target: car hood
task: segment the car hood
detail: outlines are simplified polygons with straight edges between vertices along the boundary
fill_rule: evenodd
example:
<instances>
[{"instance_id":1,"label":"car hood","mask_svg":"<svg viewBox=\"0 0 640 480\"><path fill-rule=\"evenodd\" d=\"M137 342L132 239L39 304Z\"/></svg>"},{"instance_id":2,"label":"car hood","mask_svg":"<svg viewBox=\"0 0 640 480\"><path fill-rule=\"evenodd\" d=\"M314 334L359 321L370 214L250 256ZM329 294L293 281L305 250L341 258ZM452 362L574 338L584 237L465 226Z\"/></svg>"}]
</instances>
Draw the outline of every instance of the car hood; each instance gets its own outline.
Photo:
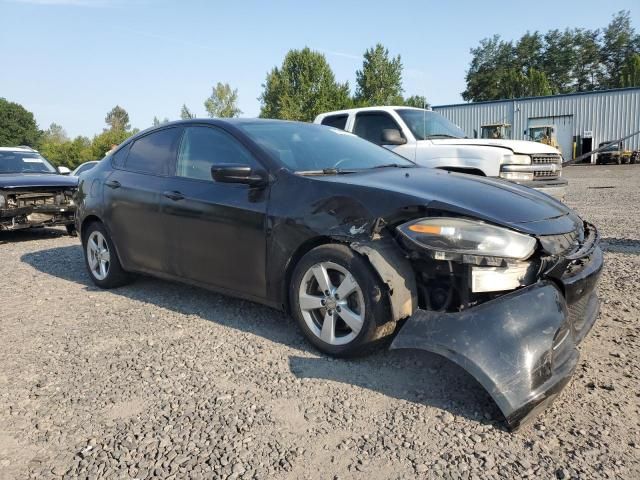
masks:
<instances>
[{"instance_id":1,"label":"car hood","mask_svg":"<svg viewBox=\"0 0 640 480\"><path fill-rule=\"evenodd\" d=\"M433 145L457 145L480 146L490 146L506 148L517 154L554 153L559 154L558 150L548 145L532 141L516 140L494 139L432 139Z\"/></svg>"},{"instance_id":2,"label":"car hood","mask_svg":"<svg viewBox=\"0 0 640 480\"><path fill-rule=\"evenodd\" d=\"M574 231L582 222L576 214L562 203L545 194L532 189L505 181L483 177L450 172L437 169L417 167L408 169L388 168L349 174L312 177L324 182L335 182L365 189L374 189L380 192L375 197L381 203L407 209L418 205L441 212L472 217L526 233L537 235L561 234Z\"/></svg>"},{"instance_id":3,"label":"car hood","mask_svg":"<svg viewBox=\"0 0 640 480\"><path fill-rule=\"evenodd\" d=\"M77 187L78 181L77 177L53 174L0 174L0 189L40 188L52 187L71 188Z\"/></svg>"}]
</instances>

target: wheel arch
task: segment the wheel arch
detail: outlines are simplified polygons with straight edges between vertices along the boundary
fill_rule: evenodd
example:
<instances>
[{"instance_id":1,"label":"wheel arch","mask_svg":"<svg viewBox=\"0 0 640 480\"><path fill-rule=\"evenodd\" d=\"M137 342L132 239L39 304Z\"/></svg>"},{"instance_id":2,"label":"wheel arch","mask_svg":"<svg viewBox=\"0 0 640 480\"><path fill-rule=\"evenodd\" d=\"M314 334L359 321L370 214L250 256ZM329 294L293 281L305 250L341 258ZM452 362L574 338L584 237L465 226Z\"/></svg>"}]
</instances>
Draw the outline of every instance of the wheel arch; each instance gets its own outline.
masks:
<instances>
[{"instance_id":1,"label":"wheel arch","mask_svg":"<svg viewBox=\"0 0 640 480\"><path fill-rule=\"evenodd\" d=\"M383 293L387 298L393 320L398 321L411 315L418 307L416 282L414 273L408 260L403 256L399 246L391 238L383 238L366 242L348 242L325 236L312 238L301 244L292 256L287 266L284 283L281 288L283 301L283 309L289 314L291 313L289 292L294 270L299 261L311 250L322 245L333 244L344 245L363 258L370 266L380 282L387 287Z\"/></svg>"},{"instance_id":2,"label":"wheel arch","mask_svg":"<svg viewBox=\"0 0 640 480\"><path fill-rule=\"evenodd\" d=\"M84 241L87 227L92 223L96 222L97 223L102 223L104 226L104 222L96 215L92 214L85 217L80 225L80 232L81 240Z\"/></svg>"},{"instance_id":3,"label":"wheel arch","mask_svg":"<svg viewBox=\"0 0 640 480\"><path fill-rule=\"evenodd\" d=\"M319 246L329 244L345 244L344 242L340 242L335 239L328 236L319 236L308 239L300 245L298 247L291 256L285 268L285 274L283 284L280 286L283 310L289 315L291 312L290 303L289 288L295 268L299 261L311 250Z\"/></svg>"}]
</instances>

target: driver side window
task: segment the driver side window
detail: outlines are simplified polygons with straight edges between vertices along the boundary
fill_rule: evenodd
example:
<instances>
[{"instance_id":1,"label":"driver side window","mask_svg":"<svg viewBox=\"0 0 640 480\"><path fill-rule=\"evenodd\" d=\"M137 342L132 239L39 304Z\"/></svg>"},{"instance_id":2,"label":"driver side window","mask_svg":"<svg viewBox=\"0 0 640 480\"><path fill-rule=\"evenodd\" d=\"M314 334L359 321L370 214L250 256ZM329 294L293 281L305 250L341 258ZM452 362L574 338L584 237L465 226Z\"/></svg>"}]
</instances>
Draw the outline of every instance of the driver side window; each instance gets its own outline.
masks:
<instances>
[{"instance_id":1,"label":"driver side window","mask_svg":"<svg viewBox=\"0 0 640 480\"><path fill-rule=\"evenodd\" d=\"M401 132L400 128L391 116L383 112L363 112L356 115L354 130L354 134L369 141L378 145L382 145L383 143L382 138L383 130L388 129L395 129Z\"/></svg>"},{"instance_id":2,"label":"driver side window","mask_svg":"<svg viewBox=\"0 0 640 480\"><path fill-rule=\"evenodd\" d=\"M177 159L176 176L201 180L212 180L211 173L211 167L217 164L225 164L232 163L251 166L253 169L259 166L249 151L229 134L220 129L215 127L194 126L185 128Z\"/></svg>"}]
</instances>

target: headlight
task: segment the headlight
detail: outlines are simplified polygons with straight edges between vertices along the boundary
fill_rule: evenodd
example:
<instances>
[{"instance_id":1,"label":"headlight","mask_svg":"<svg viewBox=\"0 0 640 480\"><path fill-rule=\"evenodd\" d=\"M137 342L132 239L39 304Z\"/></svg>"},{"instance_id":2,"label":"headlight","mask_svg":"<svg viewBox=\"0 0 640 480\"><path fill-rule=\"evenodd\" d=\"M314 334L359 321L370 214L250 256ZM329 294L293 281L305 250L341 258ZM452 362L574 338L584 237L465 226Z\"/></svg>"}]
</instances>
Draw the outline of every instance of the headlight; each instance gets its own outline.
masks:
<instances>
[{"instance_id":1,"label":"headlight","mask_svg":"<svg viewBox=\"0 0 640 480\"><path fill-rule=\"evenodd\" d=\"M525 259L533 253L536 243L535 238L503 228L477 221L457 218L441 217L437 218L427 218L405 223L397 228L405 236L420 246L437 252L441 252L518 259ZM437 254L435 258L440 258Z\"/></svg>"},{"instance_id":2,"label":"headlight","mask_svg":"<svg viewBox=\"0 0 640 480\"><path fill-rule=\"evenodd\" d=\"M501 164L506 165L529 165L532 163L531 156L522 154L505 154L502 159Z\"/></svg>"}]
</instances>

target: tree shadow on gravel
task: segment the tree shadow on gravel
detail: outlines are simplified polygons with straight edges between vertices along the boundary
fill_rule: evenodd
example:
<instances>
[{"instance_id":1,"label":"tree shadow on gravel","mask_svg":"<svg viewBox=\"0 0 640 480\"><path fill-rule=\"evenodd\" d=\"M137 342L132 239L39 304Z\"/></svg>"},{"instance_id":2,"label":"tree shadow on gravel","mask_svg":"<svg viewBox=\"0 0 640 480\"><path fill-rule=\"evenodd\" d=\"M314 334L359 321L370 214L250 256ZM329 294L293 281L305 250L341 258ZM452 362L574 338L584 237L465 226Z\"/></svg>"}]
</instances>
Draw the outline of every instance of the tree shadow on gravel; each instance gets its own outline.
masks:
<instances>
[{"instance_id":1,"label":"tree shadow on gravel","mask_svg":"<svg viewBox=\"0 0 640 480\"><path fill-rule=\"evenodd\" d=\"M26 229L10 231L0 231L0 245L10 243L15 243L50 239L63 237L67 235L65 228L29 228L31 229Z\"/></svg>"},{"instance_id":2,"label":"tree shadow on gravel","mask_svg":"<svg viewBox=\"0 0 640 480\"><path fill-rule=\"evenodd\" d=\"M640 255L640 240L621 238L606 237L601 239L601 245L603 250L607 252L619 253L636 255Z\"/></svg>"},{"instance_id":3,"label":"tree shadow on gravel","mask_svg":"<svg viewBox=\"0 0 640 480\"><path fill-rule=\"evenodd\" d=\"M364 358L339 360L322 355L308 344L290 317L274 309L254 303L218 294L187 285L141 276L133 284L108 291L132 300L150 304L184 315L196 315L202 319L256 335L287 346L301 353L311 353L312 356L289 356L289 369L299 378L322 379L357 386L375 391L390 397L446 410L455 415L484 423L492 423L504 431L501 413L486 391L473 378L457 365L437 355L422 351L403 350L397 351L380 350ZM103 291L92 283L85 269L81 246L73 245L42 250L22 255L21 260L40 272L83 285L86 291Z\"/></svg>"}]
</instances>

